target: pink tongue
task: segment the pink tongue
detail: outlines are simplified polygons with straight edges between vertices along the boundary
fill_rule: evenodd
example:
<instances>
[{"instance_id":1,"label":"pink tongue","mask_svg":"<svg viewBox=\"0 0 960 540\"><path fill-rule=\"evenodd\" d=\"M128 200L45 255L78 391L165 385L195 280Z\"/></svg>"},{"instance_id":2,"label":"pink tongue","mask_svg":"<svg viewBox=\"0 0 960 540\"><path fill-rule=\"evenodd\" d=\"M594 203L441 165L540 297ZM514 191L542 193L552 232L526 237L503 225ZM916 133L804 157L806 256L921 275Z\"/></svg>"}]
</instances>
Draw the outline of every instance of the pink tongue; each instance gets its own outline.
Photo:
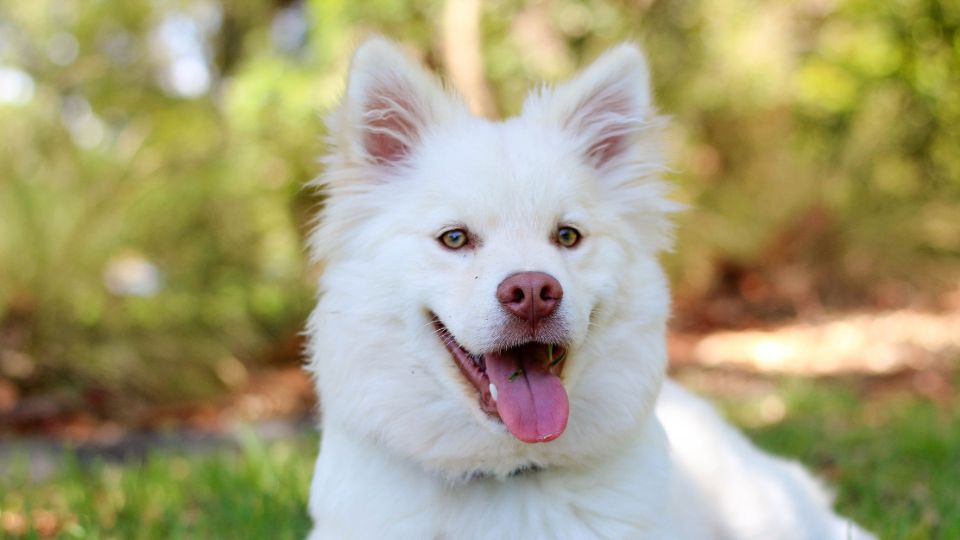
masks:
<instances>
[{"instance_id":1,"label":"pink tongue","mask_svg":"<svg viewBox=\"0 0 960 540\"><path fill-rule=\"evenodd\" d=\"M566 426L569 410L568 398L560 378L548 371L546 360L540 352L542 345L527 345L498 354L494 353L485 354L486 374L497 389L496 401L498 414L510 432L517 438L525 443L546 442L561 436Z\"/></svg>"}]
</instances>

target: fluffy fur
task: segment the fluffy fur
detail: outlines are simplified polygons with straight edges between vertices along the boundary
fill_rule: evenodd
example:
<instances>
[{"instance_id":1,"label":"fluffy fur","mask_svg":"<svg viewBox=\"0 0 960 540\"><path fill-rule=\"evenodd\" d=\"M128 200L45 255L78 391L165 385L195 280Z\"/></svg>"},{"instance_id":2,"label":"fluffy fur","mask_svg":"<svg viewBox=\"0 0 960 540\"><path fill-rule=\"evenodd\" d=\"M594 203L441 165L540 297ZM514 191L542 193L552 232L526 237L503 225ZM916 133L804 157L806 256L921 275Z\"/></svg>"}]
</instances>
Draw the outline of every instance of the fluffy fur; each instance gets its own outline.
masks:
<instances>
[{"instance_id":1,"label":"fluffy fur","mask_svg":"<svg viewBox=\"0 0 960 540\"><path fill-rule=\"evenodd\" d=\"M388 41L373 38L356 51L342 104L330 117L330 149L321 180L328 197L310 247L325 266L319 304L309 320L310 370L314 373L323 411L323 440L311 489L310 512L316 524L310 538L505 538L864 539L872 537L830 511L829 496L800 466L763 454L719 418L708 405L665 380L668 287L656 255L671 245L668 215L678 207L664 197L660 126L652 105L646 63L638 48L626 44L611 50L573 80L529 96L520 116L497 123L473 117L453 94ZM569 422L563 435L549 443L523 444L477 406L477 390L465 380L436 334L431 317L437 316L467 351L492 351L509 317L494 296L498 283L517 271L543 271L555 277L565 290L558 310L569 348L562 381L569 397ZM467 227L475 243L471 249L451 251L436 241L445 229ZM550 240L559 224L576 226L584 238L574 249L565 249Z\"/></svg>"}]
</instances>

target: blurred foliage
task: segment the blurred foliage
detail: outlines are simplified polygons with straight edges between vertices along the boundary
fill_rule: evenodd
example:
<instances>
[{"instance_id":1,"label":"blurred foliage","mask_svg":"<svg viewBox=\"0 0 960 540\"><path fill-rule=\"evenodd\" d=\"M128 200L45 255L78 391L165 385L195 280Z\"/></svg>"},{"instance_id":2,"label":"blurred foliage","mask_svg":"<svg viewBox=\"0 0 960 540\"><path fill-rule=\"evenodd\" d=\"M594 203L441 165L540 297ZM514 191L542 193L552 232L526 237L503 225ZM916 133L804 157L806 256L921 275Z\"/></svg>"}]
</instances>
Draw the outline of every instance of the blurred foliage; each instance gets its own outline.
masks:
<instances>
[{"instance_id":1,"label":"blurred foliage","mask_svg":"<svg viewBox=\"0 0 960 540\"><path fill-rule=\"evenodd\" d=\"M443 3L438 0L308 0L304 2L220 0L38 0L0 5L0 380L11 380L24 392L66 388L75 400L98 388L148 399L195 395L238 380L236 366L261 362L298 332L314 294L301 243L317 200L301 188L317 171L323 133L319 113L335 101L353 46L369 32L390 34L439 68ZM648 49L661 111L674 117L671 139L679 196L694 208L681 218L679 254L669 260L681 297L703 298L728 288L759 301L785 297L787 313L821 302L883 301L886 283L906 282L934 291L954 278L960 250L960 3L934 0L792 0L784 3L737 0L542 0L492 0L483 4L482 30L486 75L502 114L516 113L525 92L539 80L564 78L618 40L636 39Z\"/></svg>"}]
</instances>

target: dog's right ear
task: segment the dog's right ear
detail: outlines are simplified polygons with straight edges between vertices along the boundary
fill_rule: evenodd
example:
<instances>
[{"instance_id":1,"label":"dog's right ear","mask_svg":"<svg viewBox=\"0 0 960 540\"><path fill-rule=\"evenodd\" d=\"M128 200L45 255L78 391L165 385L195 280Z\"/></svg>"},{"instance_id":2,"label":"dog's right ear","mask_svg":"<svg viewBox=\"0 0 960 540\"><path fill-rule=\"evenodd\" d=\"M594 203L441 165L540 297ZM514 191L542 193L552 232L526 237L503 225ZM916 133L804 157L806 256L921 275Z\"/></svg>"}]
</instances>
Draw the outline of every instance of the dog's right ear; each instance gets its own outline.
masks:
<instances>
[{"instance_id":1,"label":"dog's right ear","mask_svg":"<svg viewBox=\"0 0 960 540\"><path fill-rule=\"evenodd\" d=\"M465 111L465 106L443 90L436 78L408 56L395 44L383 38L377 37L366 41L357 50L353 58L337 125L331 127L342 132L335 135L348 139L339 141L341 150L348 150L350 159L379 168L388 170L403 165L416 150L428 131L445 122L455 115Z\"/></svg>"}]
</instances>

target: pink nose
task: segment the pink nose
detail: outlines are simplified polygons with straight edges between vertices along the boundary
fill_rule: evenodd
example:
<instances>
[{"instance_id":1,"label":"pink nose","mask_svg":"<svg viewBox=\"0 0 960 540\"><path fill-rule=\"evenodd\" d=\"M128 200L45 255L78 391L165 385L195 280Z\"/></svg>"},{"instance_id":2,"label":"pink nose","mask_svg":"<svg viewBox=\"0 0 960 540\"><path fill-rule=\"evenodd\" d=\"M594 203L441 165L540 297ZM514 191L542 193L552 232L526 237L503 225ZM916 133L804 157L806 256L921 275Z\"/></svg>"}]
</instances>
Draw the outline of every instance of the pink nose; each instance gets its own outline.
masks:
<instances>
[{"instance_id":1,"label":"pink nose","mask_svg":"<svg viewBox=\"0 0 960 540\"><path fill-rule=\"evenodd\" d=\"M535 326L537 321L550 315L562 299L563 291L561 284L553 277L543 272L520 272L507 277L497 288L497 298L506 309L517 317Z\"/></svg>"}]
</instances>

